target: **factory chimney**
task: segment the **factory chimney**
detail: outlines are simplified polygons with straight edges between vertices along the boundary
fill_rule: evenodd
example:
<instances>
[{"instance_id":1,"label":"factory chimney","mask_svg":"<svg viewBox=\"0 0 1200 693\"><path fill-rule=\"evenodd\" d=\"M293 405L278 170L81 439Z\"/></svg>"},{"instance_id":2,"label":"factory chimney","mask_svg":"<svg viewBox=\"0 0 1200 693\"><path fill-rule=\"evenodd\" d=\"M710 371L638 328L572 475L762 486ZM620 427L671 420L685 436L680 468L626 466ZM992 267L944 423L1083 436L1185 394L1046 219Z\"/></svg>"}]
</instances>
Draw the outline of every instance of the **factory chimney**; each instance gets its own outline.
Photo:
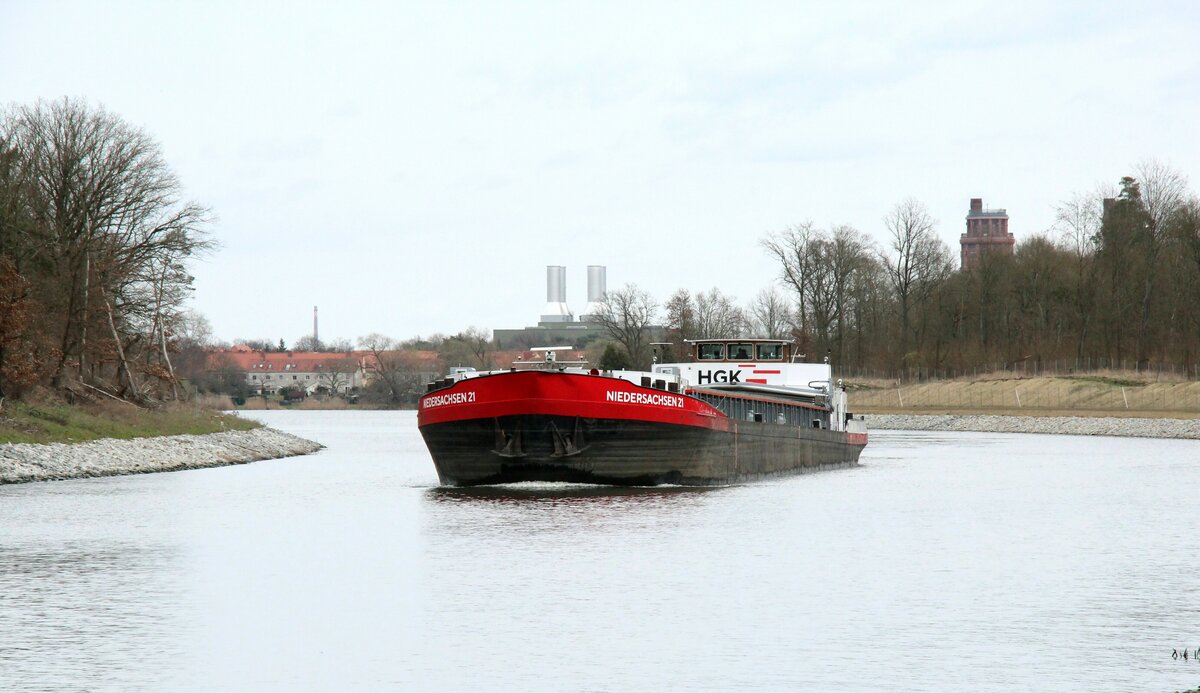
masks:
<instances>
[{"instance_id":1,"label":"factory chimney","mask_svg":"<svg viewBox=\"0 0 1200 693\"><path fill-rule=\"evenodd\" d=\"M566 303L565 266L547 266L547 303L541 318L542 323L557 323L570 322L574 319Z\"/></svg>"},{"instance_id":2,"label":"factory chimney","mask_svg":"<svg viewBox=\"0 0 1200 693\"><path fill-rule=\"evenodd\" d=\"M315 351L320 349L319 335L318 330L318 311L317 306L314 306L313 315L313 350Z\"/></svg>"}]
</instances>

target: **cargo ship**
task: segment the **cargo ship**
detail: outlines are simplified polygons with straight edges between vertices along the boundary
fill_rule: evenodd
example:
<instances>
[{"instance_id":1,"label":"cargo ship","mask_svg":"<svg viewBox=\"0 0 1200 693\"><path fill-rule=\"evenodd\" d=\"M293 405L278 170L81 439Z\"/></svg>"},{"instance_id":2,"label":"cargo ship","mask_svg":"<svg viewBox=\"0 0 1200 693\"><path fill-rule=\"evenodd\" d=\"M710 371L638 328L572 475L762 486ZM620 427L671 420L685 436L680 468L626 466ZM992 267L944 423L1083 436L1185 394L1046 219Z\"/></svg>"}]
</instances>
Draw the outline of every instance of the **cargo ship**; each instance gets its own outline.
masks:
<instances>
[{"instance_id":1,"label":"cargo ship","mask_svg":"<svg viewBox=\"0 0 1200 693\"><path fill-rule=\"evenodd\" d=\"M567 347L535 348L536 357L499 372L459 368L429 385L419 402L418 425L443 485L466 486L533 481L573 482L629 486L676 485L722 485L771 476L856 465L869 437L864 420L846 411L846 393L840 381L834 383L829 363L797 363L792 342L767 339L705 340L687 341L691 362L653 364L651 371L602 370L557 358Z\"/></svg>"}]
</instances>

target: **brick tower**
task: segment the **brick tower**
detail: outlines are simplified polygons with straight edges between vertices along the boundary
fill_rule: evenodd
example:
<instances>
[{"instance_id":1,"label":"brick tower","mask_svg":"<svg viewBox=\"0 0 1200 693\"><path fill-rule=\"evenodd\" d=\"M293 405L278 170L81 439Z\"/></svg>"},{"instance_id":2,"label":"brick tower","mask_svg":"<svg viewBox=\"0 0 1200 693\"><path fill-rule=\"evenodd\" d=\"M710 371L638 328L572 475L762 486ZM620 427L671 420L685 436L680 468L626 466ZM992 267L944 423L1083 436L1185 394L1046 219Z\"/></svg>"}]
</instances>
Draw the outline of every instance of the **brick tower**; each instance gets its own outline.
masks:
<instances>
[{"instance_id":1,"label":"brick tower","mask_svg":"<svg viewBox=\"0 0 1200 693\"><path fill-rule=\"evenodd\" d=\"M983 198L971 198L970 203L970 210L966 218L967 232L960 236L961 254L961 269L966 272L979 266L980 258L984 253L997 252L1012 254L1015 243L1014 236L1008 230L1009 219L1005 209L983 209Z\"/></svg>"}]
</instances>

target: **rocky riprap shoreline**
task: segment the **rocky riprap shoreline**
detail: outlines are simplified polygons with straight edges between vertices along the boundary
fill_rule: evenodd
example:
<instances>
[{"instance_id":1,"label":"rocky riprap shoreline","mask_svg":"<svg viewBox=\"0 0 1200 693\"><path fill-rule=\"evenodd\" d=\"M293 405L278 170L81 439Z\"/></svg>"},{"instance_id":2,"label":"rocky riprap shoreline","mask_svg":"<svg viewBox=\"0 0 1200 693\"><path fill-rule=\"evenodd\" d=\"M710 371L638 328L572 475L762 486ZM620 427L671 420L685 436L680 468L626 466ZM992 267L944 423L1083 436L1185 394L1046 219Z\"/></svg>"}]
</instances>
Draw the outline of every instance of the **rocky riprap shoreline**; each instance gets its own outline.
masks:
<instances>
[{"instance_id":1,"label":"rocky riprap shoreline","mask_svg":"<svg viewBox=\"0 0 1200 693\"><path fill-rule=\"evenodd\" d=\"M1200 419L1182 419L1063 417L1008 416L990 415L919 415L897 414L866 414L865 419L870 430L959 431L1083 435L1158 438L1200 439Z\"/></svg>"},{"instance_id":2,"label":"rocky riprap shoreline","mask_svg":"<svg viewBox=\"0 0 1200 693\"><path fill-rule=\"evenodd\" d=\"M197 469L246 463L254 461L309 454L321 449L322 445L287 433L264 427L245 431L229 431L210 434L149 437L123 440L105 439L73 444L0 444L0 484Z\"/></svg>"}]
</instances>

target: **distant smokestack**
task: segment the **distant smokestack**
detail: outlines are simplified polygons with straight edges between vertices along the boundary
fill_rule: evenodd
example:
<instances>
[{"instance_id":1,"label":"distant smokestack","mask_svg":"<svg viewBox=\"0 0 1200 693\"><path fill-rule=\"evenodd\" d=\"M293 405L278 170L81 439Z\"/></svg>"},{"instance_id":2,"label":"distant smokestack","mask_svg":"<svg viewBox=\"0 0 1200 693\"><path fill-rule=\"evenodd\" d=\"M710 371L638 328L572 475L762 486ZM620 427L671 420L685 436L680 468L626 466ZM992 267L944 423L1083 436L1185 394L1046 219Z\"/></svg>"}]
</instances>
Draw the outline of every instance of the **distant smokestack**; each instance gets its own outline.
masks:
<instances>
[{"instance_id":1,"label":"distant smokestack","mask_svg":"<svg viewBox=\"0 0 1200 693\"><path fill-rule=\"evenodd\" d=\"M541 318L541 322L571 322L573 317L566 303L566 289L565 266L547 266L547 303Z\"/></svg>"},{"instance_id":2,"label":"distant smokestack","mask_svg":"<svg viewBox=\"0 0 1200 693\"><path fill-rule=\"evenodd\" d=\"M589 265L587 277L587 305L581 319L586 320L600 312L600 303L604 301L606 290L606 266Z\"/></svg>"},{"instance_id":3,"label":"distant smokestack","mask_svg":"<svg viewBox=\"0 0 1200 693\"><path fill-rule=\"evenodd\" d=\"M313 315L313 349L316 350L319 348L318 315L318 311L317 306L314 306Z\"/></svg>"}]
</instances>

